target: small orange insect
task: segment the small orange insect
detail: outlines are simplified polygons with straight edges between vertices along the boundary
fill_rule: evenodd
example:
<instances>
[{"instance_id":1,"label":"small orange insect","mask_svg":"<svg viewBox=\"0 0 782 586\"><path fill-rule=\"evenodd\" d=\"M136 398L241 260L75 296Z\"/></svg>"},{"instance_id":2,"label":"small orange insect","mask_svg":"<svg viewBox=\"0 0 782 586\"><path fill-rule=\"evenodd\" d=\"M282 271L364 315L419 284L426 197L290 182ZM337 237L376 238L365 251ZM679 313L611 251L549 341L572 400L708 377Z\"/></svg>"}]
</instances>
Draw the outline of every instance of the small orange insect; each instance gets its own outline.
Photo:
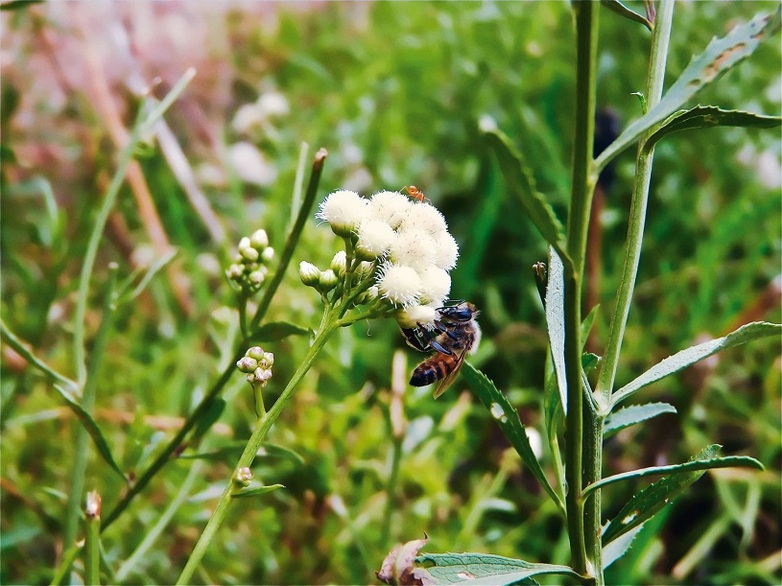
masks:
<instances>
[{"instance_id":1,"label":"small orange insect","mask_svg":"<svg viewBox=\"0 0 782 586\"><path fill-rule=\"evenodd\" d=\"M428 201L423 192L419 190L416 186L411 185L404 188L408 196L417 201L420 202Z\"/></svg>"}]
</instances>

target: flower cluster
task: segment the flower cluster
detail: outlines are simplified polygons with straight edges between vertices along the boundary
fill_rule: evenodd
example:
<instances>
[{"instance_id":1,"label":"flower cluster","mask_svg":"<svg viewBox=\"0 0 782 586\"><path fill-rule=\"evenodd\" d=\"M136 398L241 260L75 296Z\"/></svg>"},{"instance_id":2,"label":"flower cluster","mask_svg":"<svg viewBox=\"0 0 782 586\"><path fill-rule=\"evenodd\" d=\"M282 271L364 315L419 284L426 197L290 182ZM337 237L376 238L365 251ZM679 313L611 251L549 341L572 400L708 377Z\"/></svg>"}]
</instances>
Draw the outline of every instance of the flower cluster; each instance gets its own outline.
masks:
<instances>
[{"instance_id":1,"label":"flower cluster","mask_svg":"<svg viewBox=\"0 0 782 586\"><path fill-rule=\"evenodd\" d=\"M433 322L436 307L440 307L450 292L451 281L449 271L454 268L458 255L458 245L449 232L445 219L437 209L427 202L415 199L395 191L381 191L366 199L354 191L340 190L330 194L323 202L317 216L329 224L333 232L344 239L346 248L335 256L329 268L322 271L310 263L302 261L299 274L304 283L317 289L324 295L333 289L329 302L334 303L339 299L347 299L355 305L368 305L370 310L393 315L404 328Z\"/></svg>"},{"instance_id":2,"label":"flower cluster","mask_svg":"<svg viewBox=\"0 0 782 586\"><path fill-rule=\"evenodd\" d=\"M253 385L259 384L263 387L272 376L272 368L274 361L274 354L270 352L264 352L262 348L258 346L253 346L246 351L245 356L236 363L237 368L242 372L247 374L247 380Z\"/></svg>"},{"instance_id":3,"label":"flower cluster","mask_svg":"<svg viewBox=\"0 0 782 586\"><path fill-rule=\"evenodd\" d=\"M257 292L263 284L268 273L268 264L274 257L274 249L269 246L268 234L260 228L249 237L244 237L239 241L238 252L233 262L229 267L226 272L228 278L244 293L249 294Z\"/></svg>"}]
</instances>

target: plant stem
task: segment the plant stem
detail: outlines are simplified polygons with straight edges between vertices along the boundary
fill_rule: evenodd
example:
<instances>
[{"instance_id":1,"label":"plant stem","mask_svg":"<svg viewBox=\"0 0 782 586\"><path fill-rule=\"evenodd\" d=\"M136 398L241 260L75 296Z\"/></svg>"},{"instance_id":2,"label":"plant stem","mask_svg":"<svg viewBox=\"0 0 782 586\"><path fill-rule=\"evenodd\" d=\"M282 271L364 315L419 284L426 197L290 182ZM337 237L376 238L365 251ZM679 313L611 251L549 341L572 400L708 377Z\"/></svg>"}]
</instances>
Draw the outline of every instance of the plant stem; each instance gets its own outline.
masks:
<instances>
[{"instance_id":1,"label":"plant stem","mask_svg":"<svg viewBox=\"0 0 782 586\"><path fill-rule=\"evenodd\" d=\"M609 408L610 396L613 390L622 342L629 312L640 258L653 163L654 147L646 148L646 140L656 128L652 128L642 138L639 144L635 177L628 226L628 232L622 272L615 309L611 321L609 336L596 388L596 396L604 416ZM646 93L647 106L650 111L661 99L673 14L674 0L661 0L652 36Z\"/></svg>"},{"instance_id":2,"label":"plant stem","mask_svg":"<svg viewBox=\"0 0 782 586\"><path fill-rule=\"evenodd\" d=\"M586 0L577 0L573 5L576 22L577 62L576 98L572 190L568 220L567 249L571 262L565 264L565 351L567 394L566 432L567 436L565 457L566 463L565 471L568 490L566 497L567 519L573 569L580 574L594 576L598 583L602 583L602 567L595 567L595 560L600 558L600 542L591 534L599 532L600 525L586 527L581 492L584 485L584 445L593 444L594 425L584 425L585 417L590 422L593 412L590 406L585 412L583 399L581 356L581 305L584 264L588 226L595 180L590 172L592 163L595 101L596 57L599 4ZM587 470L591 473L596 467L594 462L587 462ZM589 449L588 455L591 459L600 455Z\"/></svg>"},{"instance_id":3,"label":"plant stem","mask_svg":"<svg viewBox=\"0 0 782 586\"><path fill-rule=\"evenodd\" d=\"M307 353L281 394L253 432L216 507L178 579L176 584L184 584L189 582L205 554L208 547L224 519L233 497L234 481L237 470L251 466L260 446L271 428L281 414L286 404L318 354L335 330L342 325L343 320L336 319L337 311L329 306L326 310L326 319L316 335Z\"/></svg>"},{"instance_id":4,"label":"plant stem","mask_svg":"<svg viewBox=\"0 0 782 586\"><path fill-rule=\"evenodd\" d=\"M117 263L111 263L109 267L109 279L106 287L102 318L90 356L86 380L84 386L83 395L80 403L86 413L92 415L95 403L97 391L97 378L103 362L108 334L112 330L114 314L114 297L118 268ZM74 459L71 466L71 475L70 492L66 510L66 516L64 532L64 543L69 544L75 540L80 519L83 491L87 466L89 434L85 428L79 424L76 430L74 453Z\"/></svg>"},{"instance_id":5,"label":"plant stem","mask_svg":"<svg viewBox=\"0 0 782 586\"><path fill-rule=\"evenodd\" d=\"M403 437L394 437L392 445L392 459L390 475L386 489L386 505L383 517L381 532L380 544L386 545L389 539L391 519L395 506L395 499L402 453L402 447Z\"/></svg>"}]
</instances>

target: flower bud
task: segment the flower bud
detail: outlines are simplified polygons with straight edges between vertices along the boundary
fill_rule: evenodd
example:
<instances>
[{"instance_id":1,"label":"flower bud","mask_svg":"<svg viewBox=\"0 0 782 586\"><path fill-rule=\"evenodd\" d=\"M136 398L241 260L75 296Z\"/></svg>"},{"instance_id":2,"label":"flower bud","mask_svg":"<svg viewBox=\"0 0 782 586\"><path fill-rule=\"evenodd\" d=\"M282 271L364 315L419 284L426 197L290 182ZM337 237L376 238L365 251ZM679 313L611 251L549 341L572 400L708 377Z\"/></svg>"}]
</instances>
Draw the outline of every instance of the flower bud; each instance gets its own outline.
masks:
<instances>
[{"instance_id":1,"label":"flower bud","mask_svg":"<svg viewBox=\"0 0 782 586\"><path fill-rule=\"evenodd\" d=\"M321 272L319 278L319 286L322 291L326 292L334 288L337 284L339 280L334 270L330 269Z\"/></svg>"},{"instance_id":2,"label":"flower bud","mask_svg":"<svg viewBox=\"0 0 782 586\"><path fill-rule=\"evenodd\" d=\"M321 271L314 265L306 261L302 261L299 266L299 274L303 283L308 286L316 286L319 284Z\"/></svg>"},{"instance_id":3,"label":"flower bud","mask_svg":"<svg viewBox=\"0 0 782 586\"><path fill-rule=\"evenodd\" d=\"M248 276L248 280L250 284L256 287L260 287L263 282L265 278L265 274L262 270L258 270L251 272Z\"/></svg>"},{"instance_id":4,"label":"flower bud","mask_svg":"<svg viewBox=\"0 0 782 586\"><path fill-rule=\"evenodd\" d=\"M275 252L273 248L271 247L266 247L261 254L261 259L265 262L267 263L271 261L274 257Z\"/></svg>"},{"instance_id":5,"label":"flower bud","mask_svg":"<svg viewBox=\"0 0 782 586\"><path fill-rule=\"evenodd\" d=\"M249 240L252 247L258 250L262 250L268 247L269 241L268 236L265 230L259 229L254 232L251 236Z\"/></svg>"},{"instance_id":6,"label":"flower bud","mask_svg":"<svg viewBox=\"0 0 782 586\"><path fill-rule=\"evenodd\" d=\"M264 350L259 346L254 346L247 349L245 356L250 357L258 361L262 360L264 358L265 354Z\"/></svg>"},{"instance_id":7,"label":"flower bud","mask_svg":"<svg viewBox=\"0 0 782 586\"><path fill-rule=\"evenodd\" d=\"M237 470L234 479L237 484L244 487L249 485L253 479L253 475L252 470L248 467L242 467Z\"/></svg>"},{"instance_id":8,"label":"flower bud","mask_svg":"<svg viewBox=\"0 0 782 586\"><path fill-rule=\"evenodd\" d=\"M238 280L242 277L244 270L241 264L231 264L226 272L227 276L232 280Z\"/></svg>"},{"instance_id":9,"label":"flower bud","mask_svg":"<svg viewBox=\"0 0 782 586\"><path fill-rule=\"evenodd\" d=\"M241 256L246 260L252 262L256 261L260 258L260 253L256 249L249 246L249 239L248 241L248 246L244 248L240 247L239 251ZM243 238L244 241L247 238Z\"/></svg>"},{"instance_id":10,"label":"flower bud","mask_svg":"<svg viewBox=\"0 0 782 586\"><path fill-rule=\"evenodd\" d=\"M240 372L247 373L252 373L258 366L258 361L254 358L249 356L245 356L238 361L237 361L236 365Z\"/></svg>"},{"instance_id":11,"label":"flower bud","mask_svg":"<svg viewBox=\"0 0 782 586\"><path fill-rule=\"evenodd\" d=\"M330 267L338 277L342 277L346 274L347 265L346 252L343 250L337 252L330 263Z\"/></svg>"}]
</instances>

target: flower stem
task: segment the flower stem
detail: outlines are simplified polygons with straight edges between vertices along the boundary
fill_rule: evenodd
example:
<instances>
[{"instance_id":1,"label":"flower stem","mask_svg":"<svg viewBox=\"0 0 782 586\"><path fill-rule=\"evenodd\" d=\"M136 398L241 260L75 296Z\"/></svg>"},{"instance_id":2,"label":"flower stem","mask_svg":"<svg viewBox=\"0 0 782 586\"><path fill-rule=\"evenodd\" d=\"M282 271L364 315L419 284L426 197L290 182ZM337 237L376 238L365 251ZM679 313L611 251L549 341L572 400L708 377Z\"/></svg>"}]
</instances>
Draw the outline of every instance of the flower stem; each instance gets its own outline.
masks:
<instances>
[{"instance_id":1,"label":"flower stem","mask_svg":"<svg viewBox=\"0 0 782 586\"><path fill-rule=\"evenodd\" d=\"M324 320L304 358L281 394L263 418L259 420L236 466L216 507L178 579L176 584L184 584L189 582L205 554L208 547L222 523L233 497L235 475L239 469L251 466L261 444L291 398L294 391L311 366L314 360L329 338L341 324L333 308L327 306Z\"/></svg>"}]
</instances>

